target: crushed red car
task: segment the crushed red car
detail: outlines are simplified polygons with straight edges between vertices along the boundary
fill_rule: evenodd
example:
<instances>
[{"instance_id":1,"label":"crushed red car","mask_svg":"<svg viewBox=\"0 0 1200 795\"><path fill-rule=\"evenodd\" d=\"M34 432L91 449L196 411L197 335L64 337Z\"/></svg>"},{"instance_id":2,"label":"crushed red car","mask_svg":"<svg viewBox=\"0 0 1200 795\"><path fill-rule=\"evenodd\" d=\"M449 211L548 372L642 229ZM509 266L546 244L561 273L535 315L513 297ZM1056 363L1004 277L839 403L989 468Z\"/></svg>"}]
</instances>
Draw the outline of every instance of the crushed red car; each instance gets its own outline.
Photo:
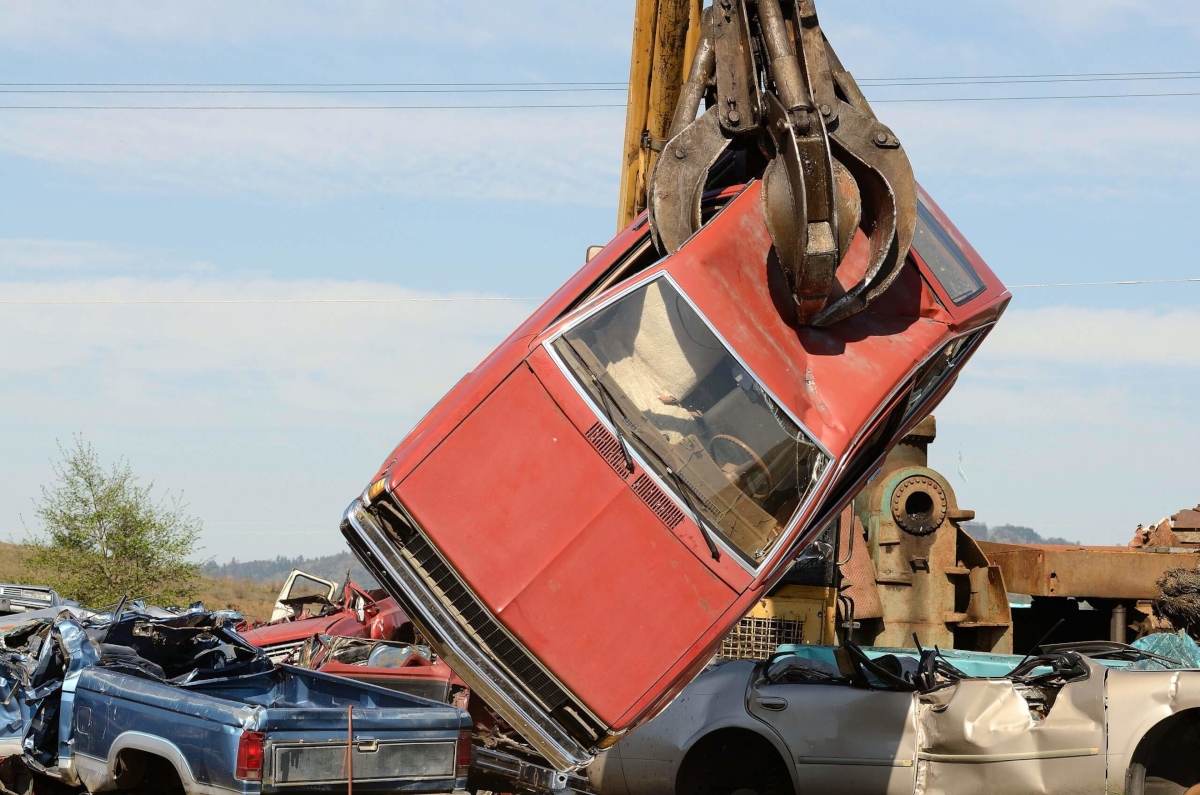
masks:
<instances>
[{"instance_id":1,"label":"crushed red car","mask_svg":"<svg viewBox=\"0 0 1200 795\"><path fill-rule=\"evenodd\" d=\"M340 585L300 570L292 570L281 590L269 623L244 623L238 627L239 633L250 643L263 649L273 662L290 661L306 640L315 635L346 636L382 640L411 640L413 629L406 613L383 589L365 590L348 579Z\"/></svg>"},{"instance_id":2,"label":"crushed red car","mask_svg":"<svg viewBox=\"0 0 1200 795\"><path fill-rule=\"evenodd\" d=\"M342 531L357 554L461 677L560 769L580 766L630 728L654 715L701 669L727 631L783 572L801 546L837 515L899 438L934 409L1007 304L1011 296L928 196L923 194L913 247L892 287L865 310L825 329L791 325L767 266L774 252L762 213L761 182L752 182L706 208L713 216L676 254L658 257L643 219L621 233L440 402L395 450L343 518Z\"/></svg>"}]
</instances>

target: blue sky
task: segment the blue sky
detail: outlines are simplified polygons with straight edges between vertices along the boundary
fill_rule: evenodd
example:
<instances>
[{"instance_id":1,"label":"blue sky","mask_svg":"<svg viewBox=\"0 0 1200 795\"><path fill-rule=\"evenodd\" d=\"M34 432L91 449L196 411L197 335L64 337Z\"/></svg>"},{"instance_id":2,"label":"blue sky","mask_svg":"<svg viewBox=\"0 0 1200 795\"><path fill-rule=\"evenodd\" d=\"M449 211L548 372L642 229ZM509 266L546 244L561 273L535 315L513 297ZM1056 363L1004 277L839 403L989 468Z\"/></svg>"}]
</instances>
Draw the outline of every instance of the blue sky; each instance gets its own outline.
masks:
<instances>
[{"instance_id":1,"label":"blue sky","mask_svg":"<svg viewBox=\"0 0 1200 795\"><path fill-rule=\"evenodd\" d=\"M544 296L580 266L586 245L607 241L614 229L622 108L571 109L226 111L0 110L0 300ZM335 552L339 514L402 434L534 306L526 302L323 305L0 305L0 538L19 537L60 441L80 432L108 459L124 455L143 478L181 492L204 523L204 555L221 559ZM988 524L1017 523L1091 543L1125 543L1134 527L1200 501L1195 468L1200 283L1161 286L1019 289L1008 315L942 407L932 462L951 475L961 503ZM503 4L255 0L195 2L3 0L0 69L6 83L344 83L625 81L633 2ZM918 177L1008 284L1199 276L1189 235L1199 194L1194 152L1200 97L876 105L908 149ZM858 78L1195 70L1200 9L1176 0L954 2L896 3L825 1L819 6L829 39ZM304 104L621 103L620 91L571 94L291 97L2 94L0 104ZM871 88L872 99L1200 91L1197 79L1028 85Z\"/></svg>"}]
</instances>

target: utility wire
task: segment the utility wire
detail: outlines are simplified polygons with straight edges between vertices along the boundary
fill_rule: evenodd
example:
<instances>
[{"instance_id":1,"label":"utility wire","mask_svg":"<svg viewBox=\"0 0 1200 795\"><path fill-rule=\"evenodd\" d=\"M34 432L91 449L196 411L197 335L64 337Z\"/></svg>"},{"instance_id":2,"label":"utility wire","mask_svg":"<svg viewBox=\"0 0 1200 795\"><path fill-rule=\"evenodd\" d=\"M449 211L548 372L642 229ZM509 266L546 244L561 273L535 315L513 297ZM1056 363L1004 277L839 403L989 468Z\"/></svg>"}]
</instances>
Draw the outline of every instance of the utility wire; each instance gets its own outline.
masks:
<instances>
[{"instance_id":1,"label":"utility wire","mask_svg":"<svg viewBox=\"0 0 1200 795\"><path fill-rule=\"evenodd\" d=\"M140 111L157 110L180 111L316 111L469 109L480 110L515 109L580 109L625 108L626 103L512 104L367 105L358 104L346 105L0 105L0 110L113 110ZM1053 101L1140 98L1172 98L1200 96L1199 92L1186 92L1014 96L872 99L873 104L899 104L1034 101Z\"/></svg>"},{"instance_id":2,"label":"utility wire","mask_svg":"<svg viewBox=\"0 0 1200 795\"><path fill-rule=\"evenodd\" d=\"M1190 283L1200 282L1200 278L1181 278L1179 279L1142 280L1125 280L1090 282L1025 284L1008 286L1012 289L1057 288L1068 287L1101 286L1117 286L1159 284Z\"/></svg>"},{"instance_id":3,"label":"utility wire","mask_svg":"<svg viewBox=\"0 0 1200 795\"><path fill-rule=\"evenodd\" d=\"M1189 97L1200 96L1200 92L1171 92L1163 93L1090 94L1021 96L982 97L920 98L890 99L870 99L872 104L905 104L928 103L1025 101L1056 100L1101 99L1134 98L1171 97Z\"/></svg>"},{"instance_id":4,"label":"utility wire","mask_svg":"<svg viewBox=\"0 0 1200 795\"><path fill-rule=\"evenodd\" d=\"M525 302L546 300L538 297L482 296L462 296L458 297L425 297L361 299L341 298L259 299L54 299L0 299L0 305L290 305L313 304L385 304L430 303L495 302Z\"/></svg>"},{"instance_id":5,"label":"utility wire","mask_svg":"<svg viewBox=\"0 0 1200 795\"><path fill-rule=\"evenodd\" d=\"M452 296L447 297L369 298L364 299L344 298L256 299L47 299L0 299L0 305L228 305L301 305L324 304L384 304L427 303L506 302L543 302L545 297L481 296ZM1200 283L1200 277L1193 278L1045 283L1007 285L1011 289L1067 288L1097 286L1121 286L1190 283Z\"/></svg>"},{"instance_id":6,"label":"utility wire","mask_svg":"<svg viewBox=\"0 0 1200 795\"><path fill-rule=\"evenodd\" d=\"M202 105L193 106L185 105L0 105L0 110L134 110L138 111L153 110L188 111L278 111L387 110L474 109L482 110L493 109L564 109L627 108L625 103L611 104L467 104L445 105L308 105L302 106L274 105L242 105L224 106Z\"/></svg>"},{"instance_id":7,"label":"utility wire","mask_svg":"<svg viewBox=\"0 0 1200 795\"><path fill-rule=\"evenodd\" d=\"M214 84L210 86L186 84L164 87L153 84L78 84L73 87L31 87L39 84L28 84L23 87L12 87L23 84L0 84L0 94L73 95L274 95L428 94L554 93L625 92L628 88L622 84L445 84L445 88L432 84L348 84L344 87L333 87L325 84L309 87L299 84L276 87L254 87L250 84ZM1150 77L1128 76L1078 77L1066 78L906 80L862 84L872 88L913 87L959 85L1008 85L1021 84L1042 85L1071 83L1200 80L1200 72L1168 76Z\"/></svg>"},{"instance_id":8,"label":"utility wire","mask_svg":"<svg viewBox=\"0 0 1200 795\"><path fill-rule=\"evenodd\" d=\"M0 87L50 88L65 87L135 88L140 87L203 88L365 88L478 87L558 87L589 86L626 87L626 80L613 81L583 81L441 82L344 82L243 82L237 83L207 82L77 82L0 82ZM960 75L914 76L859 79L860 84L892 85L914 81L913 85L928 84L932 81L963 81L969 83L1040 80L1050 82L1060 81L1117 79L1121 80L1190 79L1200 76L1200 70L1178 70L1174 71L1152 71L1060 73L993 75Z\"/></svg>"},{"instance_id":9,"label":"utility wire","mask_svg":"<svg viewBox=\"0 0 1200 795\"><path fill-rule=\"evenodd\" d=\"M125 88L115 89L79 88L73 89L28 89L0 88L0 94L21 94L54 95L58 94L85 95L157 95L161 94L178 95L253 95L388 94L473 94L496 93L534 93L625 92L627 87L532 87L523 86L508 88L389 88L309 89L290 88L286 89L243 89L221 88L202 89L198 88L174 89Z\"/></svg>"}]
</instances>

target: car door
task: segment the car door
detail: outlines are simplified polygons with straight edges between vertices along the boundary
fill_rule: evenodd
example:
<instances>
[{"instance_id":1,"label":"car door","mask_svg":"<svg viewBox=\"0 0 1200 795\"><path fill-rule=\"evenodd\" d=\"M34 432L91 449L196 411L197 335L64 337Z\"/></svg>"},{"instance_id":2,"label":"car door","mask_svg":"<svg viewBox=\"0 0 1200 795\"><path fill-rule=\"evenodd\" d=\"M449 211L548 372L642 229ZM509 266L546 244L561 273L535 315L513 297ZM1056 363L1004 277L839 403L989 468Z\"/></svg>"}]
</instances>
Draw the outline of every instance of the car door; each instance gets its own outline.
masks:
<instances>
[{"instance_id":1,"label":"car door","mask_svg":"<svg viewBox=\"0 0 1200 795\"><path fill-rule=\"evenodd\" d=\"M299 570L293 569L280 591L271 618L271 623L294 616L292 608L283 603L287 600L303 596L321 595L333 602L338 587L336 583L315 576Z\"/></svg>"},{"instance_id":2,"label":"car door","mask_svg":"<svg viewBox=\"0 0 1200 795\"><path fill-rule=\"evenodd\" d=\"M912 795L914 789L917 736L913 693L867 689L843 683L808 681L758 685L750 689L748 709L754 716L770 725L782 738L790 750L801 794L836 792L842 795Z\"/></svg>"}]
</instances>

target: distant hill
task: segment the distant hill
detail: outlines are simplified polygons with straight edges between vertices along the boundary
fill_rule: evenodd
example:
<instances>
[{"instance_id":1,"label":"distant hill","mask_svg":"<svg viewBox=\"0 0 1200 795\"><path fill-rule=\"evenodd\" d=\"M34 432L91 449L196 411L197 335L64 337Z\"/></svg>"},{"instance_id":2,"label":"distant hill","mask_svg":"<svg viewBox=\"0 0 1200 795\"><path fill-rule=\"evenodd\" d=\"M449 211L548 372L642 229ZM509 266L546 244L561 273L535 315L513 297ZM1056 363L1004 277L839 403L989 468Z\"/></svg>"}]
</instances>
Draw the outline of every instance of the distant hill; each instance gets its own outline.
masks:
<instances>
[{"instance_id":1,"label":"distant hill","mask_svg":"<svg viewBox=\"0 0 1200 795\"><path fill-rule=\"evenodd\" d=\"M348 570L353 581L366 588L376 588L376 582L348 550L331 555L307 558L303 556L294 557L278 556L271 560L239 561L235 559L220 565L209 563L203 571L207 577L242 579L271 584L277 587L282 584L292 569L301 569L320 577L341 583L345 578Z\"/></svg>"},{"instance_id":2,"label":"distant hill","mask_svg":"<svg viewBox=\"0 0 1200 795\"><path fill-rule=\"evenodd\" d=\"M1079 545L1078 541L1071 541L1058 537L1044 538L1032 528L1007 524L991 527L981 522L962 523L962 528L977 540L1004 543L1066 545Z\"/></svg>"}]
</instances>

